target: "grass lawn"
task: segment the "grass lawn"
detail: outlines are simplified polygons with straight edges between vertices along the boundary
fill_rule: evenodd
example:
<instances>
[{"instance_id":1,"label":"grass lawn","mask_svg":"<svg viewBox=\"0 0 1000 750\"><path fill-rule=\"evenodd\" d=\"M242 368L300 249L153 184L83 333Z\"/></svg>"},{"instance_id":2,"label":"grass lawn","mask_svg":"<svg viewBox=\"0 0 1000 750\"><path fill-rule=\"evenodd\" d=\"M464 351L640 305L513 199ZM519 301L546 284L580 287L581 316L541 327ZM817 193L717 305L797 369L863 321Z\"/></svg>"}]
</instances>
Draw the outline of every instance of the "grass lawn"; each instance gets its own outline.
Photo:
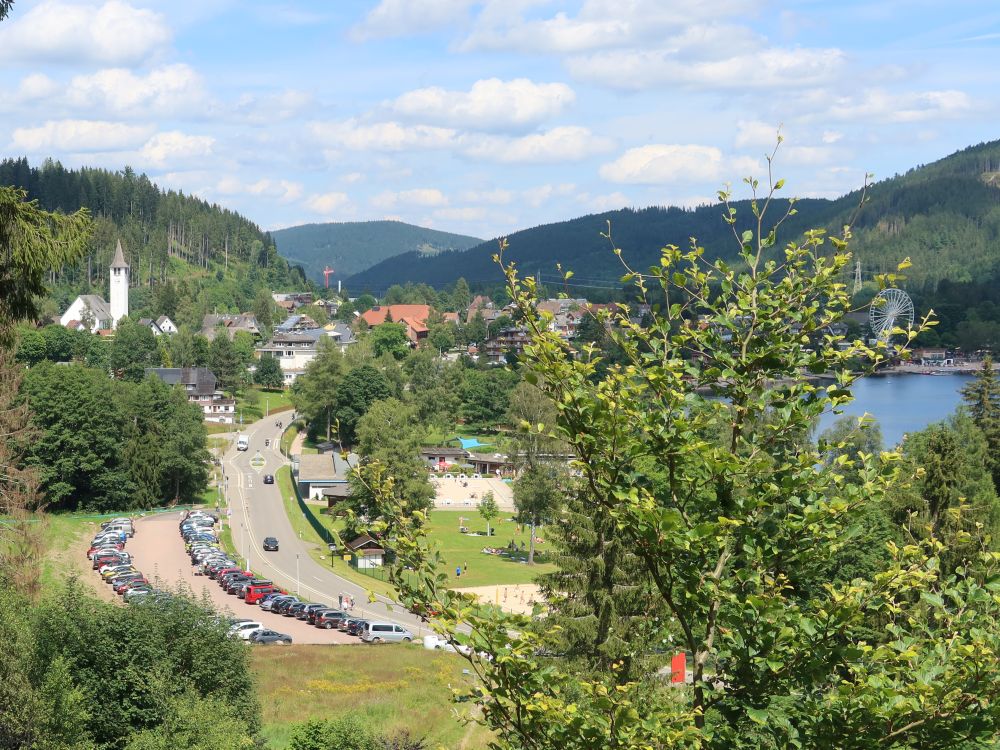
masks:
<instances>
[{"instance_id":1,"label":"grass lawn","mask_svg":"<svg viewBox=\"0 0 1000 750\"><path fill-rule=\"evenodd\" d=\"M206 433L209 435L238 431L238 425L217 423L205 423Z\"/></svg>"},{"instance_id":2,"label":"grass lawn","mask_svg":"<svg viewBox=\"0 0 1000 750\"><path fill-rule=\"evenodd\" d=\"M290 390L266 390L255 387L246 389L238 394L236 406L236 416L237 424L229 428L237 431L241 412L244 423L256 421L265 416L265 408L269 415L292 409Z\"/></svg>"},{"instance_id":3,"label":"grass lawn","mask_svg":"<svg viewBox=\"0 0 1000 750\"><path fill-rule=\"evenodd\" d=\"M530 536L527 528L522 526L519 534L515 523L503 520L503 514L491 524L496 533L493 537L485 537L486 523L473 508L460 511L435 509L430 516L430 537L440 544L443 557L448 567L449 584L457 587L533 583L537 575L554 571L554 564L537 562L533 566L505 557L481 553L484 546L505 547L512 539L519 548L522 541L527 549ZM472 536L459 532L459 517L466 519L461 523L473 532L477 531L485 536ZM455 568L468 564L468 569L460 578L455 576ZM546 544L536 544L536 557L546 551ZM536 536L545 539L545 529L536 530Z\"/></svg>"},{"instance_id":4,"label":"grass lawn","mask_svg":"<svg viewBox=\"0 0 1000 750\"><path fill-rule=\"evenodd\" d=\"M288 456L292 444L299 432L299 426L297 423L293 423L284 429L280 442L280 450L283 455Z\"/></svg>"},{"instance_id":5,"label":"grass lawn","mask_svg":"<svg viewBox=\"0 0 1000 750\"><path fill-rule=\"evenodd\" d=\"M473 678L461 673L466 661L453 654L426 651L417 645L394 644L379 646L319 646L299 645L282 648L265 647L253 649L251 658L263 709L263 732L270 746L277 750L287 747L290 723L356 714L386 734L408 731L415 737L424 737L429 748L445 747L455 750L483 750L491 735L479 725L463 725L454 713L458 706L452 703L449 685L461 687Z\"/></svg>"}]
</instances>

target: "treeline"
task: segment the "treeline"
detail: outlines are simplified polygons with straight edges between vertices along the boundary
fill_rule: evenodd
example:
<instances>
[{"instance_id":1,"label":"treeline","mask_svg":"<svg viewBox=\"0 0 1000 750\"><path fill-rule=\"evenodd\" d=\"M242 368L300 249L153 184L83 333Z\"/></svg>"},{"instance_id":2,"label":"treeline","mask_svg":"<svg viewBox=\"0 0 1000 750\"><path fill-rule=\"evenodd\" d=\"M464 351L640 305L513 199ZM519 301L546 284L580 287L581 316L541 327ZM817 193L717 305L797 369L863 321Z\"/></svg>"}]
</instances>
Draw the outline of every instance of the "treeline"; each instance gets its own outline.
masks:
<instances>
[{"instance_id":1,"label":"treeline","mask_svg":"<svg viewBox=\"0 0 1000 750\"><path fill-rule=\"evenodd\" d=\"M118 172L90 168L68 169L50 159L33 168L25 158L0 160L0 184L23 188L43 209L67 213L86 207L94 218L93 235L81 260L50 270L48 280L53 302L52 313L64 310L77 294L92 293L107 295L108 271L117 240L121 239L131 270L130 302L134 310L148 307L159 314L176 315L185 310L191 323L213 309L236 312L247 310L260 289L290 286L300 288L305 281L300 271L293 271L278 254L271 236L236 212L177 191L164 190L128 167ZM157 287L173 281L176 301L170 313L152 304Z\"/></svg>"},{"instance_id":2,"label":"treeline","mask_svg":"<svg viewBox=\"0 0 1000 750\"><path fill-rule=\"evenodd\" d=\"M59 365L44 361L27 371L20 388L28 402L33 423L42 433L27 447L24 464L36 470L48 509L55 510L125 511L162 505L171 502L192 503L206 486L208 459L206 432L199 407L188 402L183 390L171 388L152 376L139 382L109 379L106 371L79 364Z\"/></svg>"},{"instance_id":3,"label":"treeline","mask_svg":"<svg viewBox=\"0 0 1000 750\"><path fill-rule=\"evenodd\" d=\"M797 202L797 213L782 224L778 245L799 239L805 230L817 226L838 234L846 223L853 221L852 253L862 264L864 279L892 271L907 257L913 262L902 285L911 293L932 292L943 282L969 283L998 274L1000 262L996 249L1000 236L1000 176L995 169L1000 162L1000 141L972 147L949 157L869 186L863 206L858 190L835 200L808 199ZM692 237L707 249L707 257L735 258L738 248L730 228L722 219L721 205L686 209L674 207L626 208L532 228L510 234L504 261L515 262L522 273L556 278L556 263L576 274L564 291L571 293L577 290L596 301L616 293L613 287L625 270L612 250L619 247L632 269L643 270L659 262L659 249L669 243L687 249ZM464 276L473 286L497 284L503 278L493 258L498 246L495 239L462 252L451 252L429 257L413 252L389 259L347 280L350 287L380 289L409 282L442 286ZM738 201L738 232L752 215L746 201ZM771 205L771 216L782 214L788 205L782 200Z\"/></svg>"}]
</instances>

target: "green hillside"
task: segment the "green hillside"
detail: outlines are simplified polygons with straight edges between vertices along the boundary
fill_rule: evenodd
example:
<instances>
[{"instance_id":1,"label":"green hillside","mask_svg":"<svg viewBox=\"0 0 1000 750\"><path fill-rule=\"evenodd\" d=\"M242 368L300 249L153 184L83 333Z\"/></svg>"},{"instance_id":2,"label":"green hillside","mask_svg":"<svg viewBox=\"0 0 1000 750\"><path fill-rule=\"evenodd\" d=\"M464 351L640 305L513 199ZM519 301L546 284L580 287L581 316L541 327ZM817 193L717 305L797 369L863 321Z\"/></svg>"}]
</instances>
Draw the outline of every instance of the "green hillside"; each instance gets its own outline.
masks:
<instances>
[{"instance_id":1,"label":"green hillside","mask_svg":"<svg viewBox=\"0 0 1000 750\"><path fill-rule=\"evenodd\" d=\"M130 310L134 316L167 314L176 322L200 328L202 315L210 311L229 312L247 311L268 290L278 288L304 288L304 276L279 256L271 237L251 221L238 213L179 192L164 190L127 167L121 173L89 168L70 170L50 160L35 168L24 158L0 160L0 184L21 187L45 209L70 212L85 206L94 218L94 232L87 255L77 264L58 269L49 278L50 297L45 304L46 315L59 314L78 294L108 295L108 269L119 237L131 268Z\"/></svg>"},{"instance_id":2,"label":"green hillside","mask_svg":"<svg viewBox=\"0 0 1000 750\"><path fill-rule=\"evenodd\" d=\"M291 263L302 265L310 279L322 282L325 266L332 267L336 273L331 279L344 279L388 258L410 252L418 256L430 256L443 251L465 250L483 241L478 238L438 231L395 221L380 221L310 224L274 231L272 235L281 255Z\"/></svg>"},{"instance_id":3,"label":"green hillside","mask_svg":"<svg viewBox=\"0 0 1000 750\"><path fill-rule=\"evenodd\" d=\"M939 161L877 183L870 190L870 199L857 217L853 249L862 262L865 275L891 269L907 255L914 261L908 284L919 289L934 288L942 279L963 282L1000 272L1000 141L973 146ZM527 272L553 273L556 263L575 271L579 279L613 281L622 275L622 268L602 234L610 223L615 243L633 267L642 269L657 262L660 247L669 243L685 246L695 236L711 256L733 257L736 247L730 228L722 221L719 205L690 209L655 207L638 210L622 209L532 228L510 235L508 257ZM470 282L499 283L501 277L491 258L498 244L495 239L464 251L422 257L413 252L381 263L347 280L351 288L384 289L393 284L409 282L442 286L463 277ZM791 240L809 227L825 227L835 231L853 216L860 195L852 193L835 200L810 199L799 202L798 213L784 225L782 240ZM735 204L743 220L749 225L750 207L746 202ZM776 216L783 205L774 206Z\"/></svg>"}]
</instances>

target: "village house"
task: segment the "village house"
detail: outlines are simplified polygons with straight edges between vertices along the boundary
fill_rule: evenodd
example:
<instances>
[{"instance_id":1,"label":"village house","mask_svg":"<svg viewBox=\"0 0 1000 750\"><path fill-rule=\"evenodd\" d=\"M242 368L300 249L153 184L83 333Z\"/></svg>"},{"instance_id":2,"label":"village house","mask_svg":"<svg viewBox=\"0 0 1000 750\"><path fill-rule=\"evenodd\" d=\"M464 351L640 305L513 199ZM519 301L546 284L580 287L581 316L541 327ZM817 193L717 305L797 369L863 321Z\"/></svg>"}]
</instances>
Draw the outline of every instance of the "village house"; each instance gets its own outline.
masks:
<instances>
[{"instance_id":1,"label":"village house","mask_svg":"<svg viewBox=\"0 0 1000 750\"><path fill-rule=\"evenodd\" d=\"M535 305L538 312L550 315L549 329L559 334L561 338L568 340L574 338L581 319L588 313L589 302L585 299L556 299L542 300Z\"/></svg>"},{"instance_id":2,"label":"village house","mask_svg":"<svg viewBox=\"0 0 1000 750\"><path fill-rule=\"evenodd\" d=\"M518 356L523 354L524 348L529 342L529 337L527 332L524 328L516 327L501 329L496 334L485 341L480 354L489 364L505 364L508 353Z\"/></svg>"},{"instance_id":3,"label":"village house","mask_svg":"<svg viewBox=\"0 0 1000 750\"><path fill-rule=\"evenodd\" d=\"M354 567L360 569L367 569L380 567L384 564L385 550L379 541L367 534L365 534L345 544L351 556L350 564Z\"/></svg>"},{"instance_id":4,"label":"village house","mask_svg":"<svg viewBox=\"0 0 1000 750\"><path fill-rule=\"evenodd\" d=\"M319 328L281 332L276 329L270 341L256 349L258 359L269 356L277 358L281 369L285 387L290 386L296 379L317 356L321 345L333 346L338 348L343 352L356 341L353 330L347 325L339 322Z\"/></svg>"},{"instance_id":5,"label":"village house","mask_svg":"<svg viewBox=\"0 0 1000 750\"><path fill-rule=\"evenodd\" d=\"M415 345L428 336L429 330L426 322L431 313L431 307L427 305L400 305L376 306L361 314L360 317L370 328L388 321L403 324L406 328L407 336L411 343Z\"/></svg>"},{"instance_id":6,"label":"village house","mask_svg":"<svg viewBox=\"0 0 1000 750\"><path fill-rule=\"evenodd\" d=\"M238 331L246 331L256 338L260 337L261 332L254 314L250 313L241 313L237 314L206 314L203 319L201 334L212 342L219 331L223 331L232 340Z\"/></svg>"},{"instance_id":7,"label":"village house","mask_svg":"<svg viewBox=\"0 0 1000 750\"><path fill-rule=\"evenodd\" d=\"M347 487L349 471L358 465L359 457L354 454L348 454L346 459L337 451L323 453L305 454L293 457L293 470L301 498L318 500L324 497L324 490L336 487Z\"/></svg>"},{"instance_id":8,"label":"village house","mask_svg":"<svg viewBox=\"0 0 1000 750\"><path fill-rule=\"evenodd\" d=\"M145 373L157 376L168 385L182 387L191 403L198 404L202 410L204 421L225 424L233 424L235 420L235 399L226 398L223 392L217 389L217 377L206 367L194 367L192 368L146 368Z\"/></svg>"},{"instance_id":9,"label":"village house","mask_svg":"<svg viewBox=\"0 0 1000 750\"><path fill-rule=\"evenodd\" d=\"M155 336L171 335L177 332L177 328L167 316L161 316L155 320L148 318L142 318L138 320L139 325L149 328Z\"/></svg>"}]
</instances>

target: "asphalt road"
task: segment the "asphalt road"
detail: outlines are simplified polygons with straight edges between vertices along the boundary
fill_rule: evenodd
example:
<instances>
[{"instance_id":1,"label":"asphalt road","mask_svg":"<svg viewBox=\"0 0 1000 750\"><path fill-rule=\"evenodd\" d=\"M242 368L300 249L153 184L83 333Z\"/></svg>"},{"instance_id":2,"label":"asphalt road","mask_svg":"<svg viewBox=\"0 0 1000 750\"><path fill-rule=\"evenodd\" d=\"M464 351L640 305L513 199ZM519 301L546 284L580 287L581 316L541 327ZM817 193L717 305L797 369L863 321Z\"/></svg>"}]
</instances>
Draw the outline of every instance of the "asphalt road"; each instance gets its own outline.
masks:
<instances>
[{"instance_id":1,"label":"asphalt road","mask_svg":"<svg viewBox=\"0 0 1000 750\"><path fill-rule=\"evenodd\" d=\"M263 484L263 474L276 475L279 468L289 463L280 453L279 444L281 432L275 421L288 421L290 412L282 412L245 426L240 433L249 437L250 445L247 451L236 451L236 439L222 460L226 478L225 485L231 511L230 521L233 539L239 553L248 560L250 569L264 575L303 599L337 606L339 594L348 594L354 601L353 615L365 618L397 623L409 629L418 638L433 632L420 619L383 596L371 603L366 589L336 574L311 558L304 543L297 537L285 512L277 484ZM265 536L275 536L279 541L279 552L263 552L262 543Z\"/></svg>"}]
</instances>

